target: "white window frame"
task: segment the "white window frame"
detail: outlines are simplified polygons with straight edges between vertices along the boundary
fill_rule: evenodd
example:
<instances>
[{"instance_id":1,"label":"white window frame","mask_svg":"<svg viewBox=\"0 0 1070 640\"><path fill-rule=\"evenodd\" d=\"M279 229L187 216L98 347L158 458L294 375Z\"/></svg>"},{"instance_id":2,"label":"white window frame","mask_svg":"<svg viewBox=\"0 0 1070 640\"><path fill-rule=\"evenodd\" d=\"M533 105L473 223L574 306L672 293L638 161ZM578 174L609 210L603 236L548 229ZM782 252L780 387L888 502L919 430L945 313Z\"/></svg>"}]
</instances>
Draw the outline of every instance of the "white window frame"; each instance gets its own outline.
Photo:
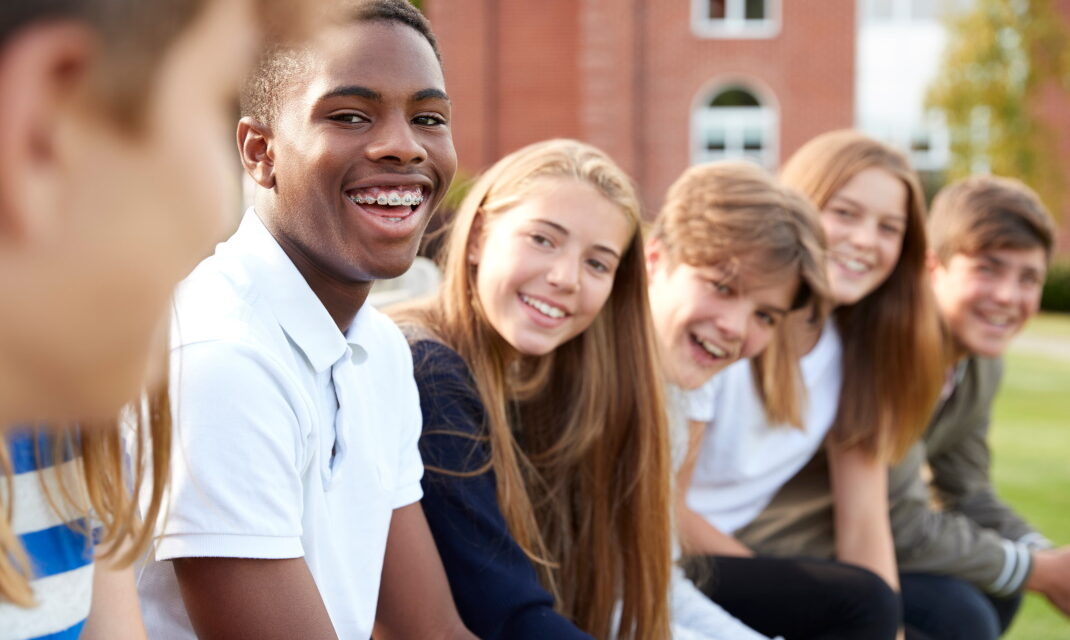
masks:
<instances>
[{"instance_id":1,"label":"white window frame","mask_svg":"<svg viewBox=\"0 0 1070 640\"><path fill-rule=\"evenodd\" d=\"M752 82L743 79L718 82L710 88L700 92L691 113L691 160L693 164L723 160L751 160L770 170L774 170L778 162L779 127L778 108L771 96ZM718 94L733 88L739 88L753 95L760 104L755 107L709 107L710 103ZM763 133L763 145L760 152L744 149L744 130L749 127L759 127ZM725 149L721 151L712 151L707 148L707 134L715 125L725 129Z\"/></svg>"},{"instance_id":2,"label":"white window frame","mask_svg":"<svg viewBox=\"0 0 1070 640\"><path fill-rule=\"evenodd\" d=\"M726 0L726 18L709 18L709 0L691 0L691 24L693 33L698 37L728 39L750 39L773 38L779 34L781 25L781 0L764 0L766 7L766 18L759 20L745 19L745 0Z\"/></svg>"}]
</instances>

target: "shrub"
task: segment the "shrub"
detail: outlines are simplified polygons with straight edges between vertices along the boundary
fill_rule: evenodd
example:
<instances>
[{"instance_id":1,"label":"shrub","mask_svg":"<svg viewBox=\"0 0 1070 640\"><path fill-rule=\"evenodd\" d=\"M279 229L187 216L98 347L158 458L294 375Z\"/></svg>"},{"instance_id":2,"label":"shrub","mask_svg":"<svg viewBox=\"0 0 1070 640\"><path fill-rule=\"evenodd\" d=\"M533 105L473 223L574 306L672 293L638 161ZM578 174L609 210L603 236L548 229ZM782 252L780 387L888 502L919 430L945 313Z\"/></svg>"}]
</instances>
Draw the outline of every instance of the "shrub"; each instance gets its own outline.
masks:
<instances>
[{"instance_id":1,"label":"shrub","mask_svg":"<svg viewBox=\"0 0 1070 640\"><path fill-rule=\"evenodd\" d=\"M1043 291L1041 303L1041 308L1048 311L1070 312L1070 260L1052 264L1048 272Z\"/></svg>"}]
</instances>

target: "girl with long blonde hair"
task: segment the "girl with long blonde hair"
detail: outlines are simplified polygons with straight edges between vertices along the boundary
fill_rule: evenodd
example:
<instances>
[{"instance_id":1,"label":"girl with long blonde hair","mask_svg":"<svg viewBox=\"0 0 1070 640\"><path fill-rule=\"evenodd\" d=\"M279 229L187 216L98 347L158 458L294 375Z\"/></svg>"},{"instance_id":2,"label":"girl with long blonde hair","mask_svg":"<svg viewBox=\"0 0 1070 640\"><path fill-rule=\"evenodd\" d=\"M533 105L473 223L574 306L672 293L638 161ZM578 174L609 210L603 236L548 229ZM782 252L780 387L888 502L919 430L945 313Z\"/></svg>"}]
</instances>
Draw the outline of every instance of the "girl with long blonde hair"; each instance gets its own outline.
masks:
<instances>
[{"instance_id":1,"label":"girl with long blonde hair","mask_svg":"<svg viewBox=\"0 0 1070 640\"><path fill-rule=\"evenodd\" d=\"M899 588L887 506L887 465L901 457L920 435L941 387L944 353L925 277L924 201L919 181L902 154L852 130L819 135L793 155L781 172L782 183L803 193L818 210L828 249L827 265L831 296L831 314L825 323L798 313L789 319L786 359L798 362L807 406L799 429L770 418L752 379L751 363L734 364L718 381L720 386L693 404L692 419L705 428L688 497L684 531L685 546L712 568L737 562L733 556L753 556L753 550L732 536L747 529L773 497L816 453L828 459L828 478L835 503L836 559L871 570L893 589ZM710 589L711 595L727 609L758 629L807 637L765 624L725 600L725 590ZM799 524L799 555L806 555L805 526ZM713 461L739 460L733 467Z\"/></svg>"},{"instance_id":2,"label":"girl with long blonde hair","mask_svg":"<svg viewBox=\"0 0 1070 640\"><path fill-rule=\"evenodd\" d=\"M551 140L526 147L499 161L476 182L455 215L445 247L443 285L434 298L394 314L409 334L425 423L421 445L426 467L423 503L465 625L483 638L610 638L653 640L669 637L668 585L670 577L669 454L654 335L648 307L638 199L627 176L600 151L573 140Z\"/></svg>"}]
</instances>

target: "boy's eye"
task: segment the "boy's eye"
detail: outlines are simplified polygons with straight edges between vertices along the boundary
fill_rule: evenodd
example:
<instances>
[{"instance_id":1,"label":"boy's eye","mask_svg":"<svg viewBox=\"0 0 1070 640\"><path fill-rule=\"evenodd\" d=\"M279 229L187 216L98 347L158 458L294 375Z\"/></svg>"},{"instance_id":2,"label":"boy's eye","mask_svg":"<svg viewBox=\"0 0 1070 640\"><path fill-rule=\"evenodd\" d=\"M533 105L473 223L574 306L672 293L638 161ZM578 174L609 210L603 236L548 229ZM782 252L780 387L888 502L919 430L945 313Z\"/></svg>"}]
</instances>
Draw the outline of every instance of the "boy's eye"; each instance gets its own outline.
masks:
<instances>
[{"instance_id":1,"label":"boy's eye","mask_svg":"<svg viewBox=\"0 0 1070 640\"><path fill-rule=\"evenodd\" d=\"M771 314L767 312L761 311L757 311L756 316L760 324L764 326L770 327L775 326L776 322L776 317Z\"/></svg>"},{"instance_id":2,"label":"boy's eye","mask_svg":"<svg viewBox=\"0 0 1070 640\"><path fill-rule=\"evenodd\" d=\"M831 212L836 216L844 218L851 218L855 216L854 211L841 207L832 207Z\"/></svg>"},{"instance_id":3,"label":"boy's eye","mask_svg":"<svg viewBox=\"0 0 1070 640\"><path fill-rule=\"evenodd\" d=\"M446 124L446 120L440 116L436 115L425 114L417 116L413 119L414 123L421 126L440 126Z\"/></svg>"},{"instance_id":4,"label":"boy's eye","mask_svg":"<svg viewBox=\"0 0 1070 640\"><path fill-rule=\"evenodd\" d=\"M725 296L729 296L733 294L733 290L731 286L721 282L715 281L711 281L710 284L717 293Z\"/></svg>"},{"instance_id":5,"label":"boy's eye","mask_svg":"<svg viewBox=\"0 0 1070 640\"><path fill-rule=\"evenodd\" d=\"M355 124L367 122L367 118L357 113L345 113L333 114L327 117L332 121L341 122L349 124Z\"/></svg>"}]
</instances>

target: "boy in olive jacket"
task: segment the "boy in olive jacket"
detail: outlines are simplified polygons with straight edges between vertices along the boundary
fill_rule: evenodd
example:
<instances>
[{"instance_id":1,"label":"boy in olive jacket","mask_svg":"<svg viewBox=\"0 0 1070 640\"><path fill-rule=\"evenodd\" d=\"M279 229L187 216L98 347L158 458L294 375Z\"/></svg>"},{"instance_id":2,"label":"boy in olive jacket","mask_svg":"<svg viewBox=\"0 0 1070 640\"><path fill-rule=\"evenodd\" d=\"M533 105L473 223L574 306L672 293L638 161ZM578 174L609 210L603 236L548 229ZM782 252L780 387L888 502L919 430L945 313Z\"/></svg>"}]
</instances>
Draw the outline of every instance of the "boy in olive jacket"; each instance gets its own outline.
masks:
<instances>
[{"instance_id":1,"label":"boy in olive jacket","mask_svg":"<svg viewBox=\"0 0 1070 640\"><path fill-rule=\"evenodd\" d=\"M947 329L951 362L945 387L924 437L889 473L889 499L908 637L919 631L926 638L984 640L998 637L1010 624L1025 588L1042 593L1064 613L1070 613L1070 548L1057 549L996 496L989 477L990 459L987 441L990 413L1002 374L1001 356L1011 339L1037 311L1055 234L1052 219L1033 192L1018 181L979 175L947 186L935 199L929 222L930 245L929 266L933 290ZM736 534L740 540L762 554L834 557L835 538L826 458L820 453L786 485L755 521Z\"/></svg>"}]
</instances>

